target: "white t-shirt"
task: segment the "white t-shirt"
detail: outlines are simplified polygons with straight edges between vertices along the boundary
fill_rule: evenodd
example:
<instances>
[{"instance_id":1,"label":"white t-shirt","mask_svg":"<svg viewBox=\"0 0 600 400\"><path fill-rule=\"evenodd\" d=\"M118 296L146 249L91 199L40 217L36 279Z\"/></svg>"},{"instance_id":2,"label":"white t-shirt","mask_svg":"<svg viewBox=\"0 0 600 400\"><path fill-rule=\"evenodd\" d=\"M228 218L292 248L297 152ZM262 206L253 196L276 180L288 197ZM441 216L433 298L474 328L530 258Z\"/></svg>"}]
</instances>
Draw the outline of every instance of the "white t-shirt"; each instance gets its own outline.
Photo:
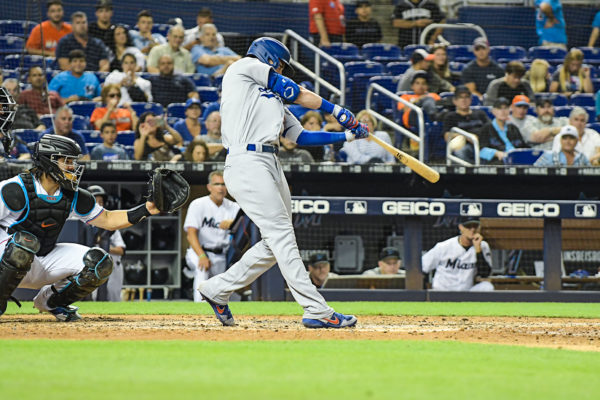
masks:
<instances>
[{"instance_id":1,"label":"white t-shirt","mask_svg":"<svg viewBox=\"0 0 600 400\"><path fill-rule=\"evenodd\" d=\"M190 203L184 223L184 229L187 233L188 228L194 228L198 230L198 238L199 242L202 247L211 249L220 248L226 249L229 244L230 239L228 230L219 229L219 224L224 220L234 219L240 208L237 203L225 198L220 206L216 205L208 195L194 200Z\"/></svg>"},{"instance_id":2,"label":"white t-shirt","mask_svg":"<svg viewBox=\"0 0 600 400\"><path fill-rule=\"evenodd\" d=\"M142 78L136 74L136 79L135 84L138 88L144 92L148 99L147 102L152 102L151 82L147 80ZM126 73L122 72L123 71L113 70L106 78L104 84L116 84L121 85L122 80L126 77ZM132 101L130 96L126 87L121 86L121 99L119 103L119 107L120 106L125 103L131 103Z\"/></svg>"},{"instance_id":3,"label":"white t-shirt","mask_svg":"<svg viewBox=\"0 0 600 400\"><path fill-rule=\"evenodd\" d=\"M600 134L594 130L589 128L585 128L583 135L577 143L574 150L583 154L590 160L598 151L600 147ZM557 153L561 151L561 147L560 138L558 134L553 138L552 151Z\"/></svg>"},{"instance_id":4,"label":"white t-shirt","mask_svg":"<svg viewBox=\"0 0 600 400\"><path fill-rule=\"evenodd\" d=\"M347 162L353 164L364 164L373 158L378 158L386 162L394 162L394 156L388 152L374 141L364 140L355 140L353 141L344 143L344 144L341 150L347 154ZM391 144L390 135L383 131L375 131L374 135L389 144Z\"/></svg>"}]
</instances>

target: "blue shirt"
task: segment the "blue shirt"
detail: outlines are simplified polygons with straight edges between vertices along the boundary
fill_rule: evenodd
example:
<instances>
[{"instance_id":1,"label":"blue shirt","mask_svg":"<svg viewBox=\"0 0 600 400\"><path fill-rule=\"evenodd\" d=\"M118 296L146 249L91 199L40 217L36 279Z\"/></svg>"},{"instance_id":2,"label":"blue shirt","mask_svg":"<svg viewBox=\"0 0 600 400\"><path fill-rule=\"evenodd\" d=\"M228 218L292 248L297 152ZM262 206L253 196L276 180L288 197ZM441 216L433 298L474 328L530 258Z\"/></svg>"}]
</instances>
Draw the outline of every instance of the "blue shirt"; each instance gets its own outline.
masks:
<instances>
[{"instance_id":1,"label":"blue shirt","mask_svg":"<svg viewBox=\"0 0 600 400\"><path fill-rule=\"evenodd\" d=\"M106 161L119 160L129 160L129 157L125 149L118 144L114 144L113 147L109 148L105 146L101 143L93 148L90 154L92 160L102 160Z\"/></svg>"},{"instance_id":2,"label":"blue shirt","mask_svg":"<svg viewBox=\"0 0 600 400\"><path fill-rule=\"evenodd\" d=\"M197 64L198 59L205 54L211 55L230 56L235 56L236 54L234 51L227 47L217 47L214 51L204 46L200 45L197 45L192 48L191 52L192 60L196 67L196 73L203 73L211 76L220 69L222 68L222 65L218 65L210 67L205 66L201 64Z\"/></svg>"},{"instance_id":3,"label":"blue shirt","mask_svg":"<svg viewBox=\"0 0 600 400\"><path fill-rule=\"evenodd\" d=\"M535 0L536 14L536 31L538 35L540 46L543 42L560 43L567 44L566 27L562 6L559 0ZM554 25L550 28L544 28L545 25L548 18L540 9L540 4L547 3L552 7L552 11L555 17L559 23Z\"/></svg>"},{"instance_id":4,"label":"blue shirt","mask_svg":"<svg viewBox=\"0 0 600 400\"><path fill-rule=\"evenodd\" d=\"M79 146L83 155L85 155L89 154L89 152L85 144L85 140L82 134L77 131L73 130L72 130L67 137L75 141ZM47 134L54 134L53 128L49 128L43 132L40 136L40 138L43 136Z\"/></svg>"},{"instance_id":5,"label":"blue shirt","mask_svg":"<svg viewBox=\"0 0 600 400\"><path fill-rule=\"evenodd\" d=\"M129 33L132 39L134 46L141 50L148 46L150 44L150 40L142 36L141 36L139 32L134 30L130 30ZM167 42L165 38L161 34L155 33L150 34L157 44L166 44Z\"/></svg>"},{"instance_id":6,"label":"blue shirt","mask_svg":"<svg viewBox=\"0 0 600 400\"><path fill-rule=\"evenodd\" d=\"M593 21L592 26L594 28L600 28L600 11L598 12L597 12Z\"/></svg>"},{"instance_id":7,"label":"blue shirt","mask_svg":"<svg viewBox=\"0 0 600 400\"><path fill-rule=\"evenodd\" d=\"M56 58L68 58L69 52L76 49L84 51L86 58L86 71L99 71L99 64L101 60L106 59L109 63L114 57L112 52L100 39L90 36L85 48L76 40L72 33L60 39L56 48Z\"/></svg>"},{"instance_id":8,"label":"blue shirt","mask_svg":"<svg viewBox=\"0 0 600 400\"><path fill-rule=\"evenodd\" d=\"M533 166L540 167L568 166L565 154L563 152L555 153L551 151L544 151L544 153L538 158ZM577 152L572 166L588 166L590 165L589 161L586 156L582 153Z\"/></svg>"},{"instance_id":9,"label":"blue shirt","mask_svg":"<svg viewBox=\"0 0 600 400\"><path fill-rule=\"evenodd\" d=\"M187 127L185 117L184 119L180 119L178 122L173 125L173 129L180 133L184 142L186 143L191 142L194 138L190 132L189 131ZM201 135L203 132L203 125L201 125Z\"/></svg>"},{"instance_id":10,"label":"blue shirt","mask_svg":"<svg viewBox=\"0 0 600 400\"><path fill-rule=\"evenodd\" d=\"M81 98L93 99L95 97L100 96L101 90L100 84L94 73L90 72L84 72L81 77L77 78L69 71L63 71L54 77L50 82L49 87L49 91L56 91L62 99L67 98L72 95L77 95Z\"/></svg>"}]
</instances>

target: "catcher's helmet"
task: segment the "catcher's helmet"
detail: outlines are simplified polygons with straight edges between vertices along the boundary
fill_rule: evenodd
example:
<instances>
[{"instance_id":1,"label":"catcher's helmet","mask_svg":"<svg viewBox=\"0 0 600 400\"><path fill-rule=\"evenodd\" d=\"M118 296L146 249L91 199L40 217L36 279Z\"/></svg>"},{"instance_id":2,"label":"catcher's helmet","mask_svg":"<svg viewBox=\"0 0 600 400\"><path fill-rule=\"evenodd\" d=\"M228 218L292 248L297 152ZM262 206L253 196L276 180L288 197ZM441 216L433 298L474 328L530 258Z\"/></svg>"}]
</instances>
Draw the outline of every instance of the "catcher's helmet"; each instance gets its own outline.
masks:
<instances>
[{"instance_id":1,"label":"catcher's helmet","mask_svg":"<svg viewBox=\"0 0 600 400\"><path fill-rule=\"evenodd\" d=\"M85 167L77 162L81 154L81 150L78 144L73 140L67 137L58 135L48 134L43 136L33 147L33 159L34 165L52 177L63 189L76 191L78 187L79 183ZM60 158L65 159L58 163Z\"/></svg>"},{"instance_id":2,"label":"catcher's helmet","mask_svg":"<svg viewBox=\"0 0 600 400\"><path fill-rule=\"evenodd\" d=\"M4 87L0 87L0 127L1 141L4 148L4 151L7 155L11 150L13 146L13 137L11 131L17 108L16 102Z\"/></svg>"},{"instance_id":3,"label":"catcher's helmet","mask_svg":"<svg viewBox=\"0 0 600 400\"><path fill-rule=\"evenodd\" d=\"M92 185L87 188L87 189L94 197L97 196L102 196L104 199L105 202L107 198L107 194L105 190L101 186L97 185Z\"/></svg>"},{"instance_id":4,"label":"catcher's helmet","mask_svg":"<svg viewBox=\"0 0 600 400\"><path fill-rule=\"evenodd\" d=\"M282 43L274 38L266 37L262 37L253 41L248 50L246 55L252 55L262 62L271 66L276 69L280 66L280 62L284 64L283 74L287 76L291 76L294 74L294 70L290 64L291 56L287 47Z\"/></svg>"}]
</instances>

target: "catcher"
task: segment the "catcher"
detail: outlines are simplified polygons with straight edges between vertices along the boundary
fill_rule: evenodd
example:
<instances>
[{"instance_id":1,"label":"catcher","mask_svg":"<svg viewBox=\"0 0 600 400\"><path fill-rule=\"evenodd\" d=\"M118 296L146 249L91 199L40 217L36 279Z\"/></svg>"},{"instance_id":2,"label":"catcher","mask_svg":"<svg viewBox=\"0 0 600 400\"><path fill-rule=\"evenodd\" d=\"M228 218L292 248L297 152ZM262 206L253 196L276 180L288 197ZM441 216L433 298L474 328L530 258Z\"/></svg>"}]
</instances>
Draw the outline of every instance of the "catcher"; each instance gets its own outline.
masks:
<instances>
[{"instance_id":1,"label":"catcher","mask_svg":"<svg viewBox=\"0 0 600 400\"><path fill-rule=\"evenodd\" d=\"M106 251L98 247L91 248L73 243L56 243L57 238L67 218L74 218L103 229L112 230L124 228L138 223L147 217L162 212L172 212L182 206L189 196L189 185L177 172L166 169L155 169L150 185L150 193L146 202L128 210L108 211L96 203L94 196L87 191L78 187L84 168L77 161L81 153L79 146L71 139L56 135L45 135L34 145L33 154L34 168L0 183L0 255L0 315L4 313L9 299L16 300L10 296L16 287L41 289L34 299L34 306L42 312L50 312L60 321L75 321L81 319L77 307L70 305L84 298L107 280L113 269L113 261Z\"/></svg>"}]
</instances>

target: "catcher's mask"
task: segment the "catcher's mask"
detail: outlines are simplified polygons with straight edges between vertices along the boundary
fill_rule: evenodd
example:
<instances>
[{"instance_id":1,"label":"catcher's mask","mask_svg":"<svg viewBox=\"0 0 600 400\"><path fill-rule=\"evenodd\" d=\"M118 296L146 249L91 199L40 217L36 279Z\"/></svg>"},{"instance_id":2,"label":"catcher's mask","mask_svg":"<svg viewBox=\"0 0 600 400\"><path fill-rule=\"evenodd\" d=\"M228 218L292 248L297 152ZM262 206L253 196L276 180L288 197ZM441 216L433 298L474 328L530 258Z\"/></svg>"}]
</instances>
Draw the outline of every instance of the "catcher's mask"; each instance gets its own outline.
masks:
<instances>
[{"instance_id":1,"label":"catcher's mask","mask_svg":"<svg viewBox=\"0 0 600 400\"><path fill-rule=\"evenodd\" d=\"M79 145L73 140L64 136L54 135L44 135L35 145L33 151L33 157L34 165L52 177L63 189L75 191L78 187L80 181L85 167L77 162L82 154Z\"/></svg>"},{"instance_id":2,"label":"catcher's mask","mask_svg":"<svg viewBox=\"0 0 600 400\"><path fill-rule=\"evenodd\" d=\"M0 128L1 142L3 146L5 154L9 154L13 146L14 138L11 131L17 109L17 105L15 101L9 93L4 87L0 87Z\"/></svg>"}]
</instances>

